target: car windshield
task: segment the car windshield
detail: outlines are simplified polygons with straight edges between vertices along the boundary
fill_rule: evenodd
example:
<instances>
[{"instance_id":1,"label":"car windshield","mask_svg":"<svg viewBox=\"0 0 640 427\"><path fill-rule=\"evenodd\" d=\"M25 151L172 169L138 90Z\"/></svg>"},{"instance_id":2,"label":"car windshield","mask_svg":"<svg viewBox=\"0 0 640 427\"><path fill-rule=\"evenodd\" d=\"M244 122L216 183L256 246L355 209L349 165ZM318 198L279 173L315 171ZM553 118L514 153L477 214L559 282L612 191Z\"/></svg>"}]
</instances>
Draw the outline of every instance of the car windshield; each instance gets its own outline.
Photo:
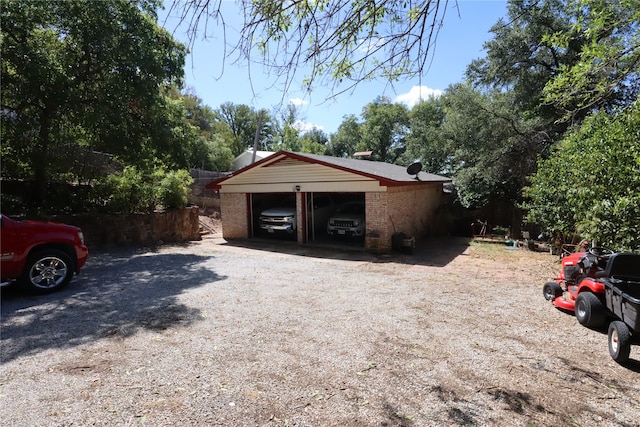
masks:
<instances>
[{"instance_id":1,"label":"car windshield","mask_svg":"<svg viewBox=\"0 0 640 427\"><path fill-rule=\"evenodd\" d=\"M343 205L338 211L339 213L348 214L363 214L364 212L364 206L363 204L355 203L348 203L350 204Z\"/></svg>"},{"instance_id":2,"label":"car windshield","mask_svg":"<svg viewBox=\"0 0 640 427\"><path fill-rule=\"evenodd\" d=\"M294 196L286 196L284 197L278 201L279 202L273 206L275 207L295 207L296 205L296 201Z\"/></svg>"}]
</instances>

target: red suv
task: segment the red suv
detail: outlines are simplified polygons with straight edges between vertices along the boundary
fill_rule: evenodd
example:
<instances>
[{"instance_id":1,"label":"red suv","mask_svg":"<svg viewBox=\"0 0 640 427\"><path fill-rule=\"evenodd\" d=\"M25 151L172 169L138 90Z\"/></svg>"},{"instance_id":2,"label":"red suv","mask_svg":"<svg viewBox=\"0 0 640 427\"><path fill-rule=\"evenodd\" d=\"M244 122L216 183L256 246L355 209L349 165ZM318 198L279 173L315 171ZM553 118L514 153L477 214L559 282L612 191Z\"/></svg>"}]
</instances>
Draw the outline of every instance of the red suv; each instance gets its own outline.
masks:
<instances>
[{"instance_id":1,"label":"red suv","mask_svg":"<svg viewBox=\"0 0 640 427\"><path fill-rule=\"evenodd\" d=\"M80 228L70 225L47 222L25 221L17 221L0 214L0 225L1 231L0 242L1 264L0 269L1 275L0 286L5 286L17 281L29 290L39 293L47 293L61 288L68 284L72 278L84 265L88 256L88 249L84 242L84 237Z\"/></svg>"}]
</instances>

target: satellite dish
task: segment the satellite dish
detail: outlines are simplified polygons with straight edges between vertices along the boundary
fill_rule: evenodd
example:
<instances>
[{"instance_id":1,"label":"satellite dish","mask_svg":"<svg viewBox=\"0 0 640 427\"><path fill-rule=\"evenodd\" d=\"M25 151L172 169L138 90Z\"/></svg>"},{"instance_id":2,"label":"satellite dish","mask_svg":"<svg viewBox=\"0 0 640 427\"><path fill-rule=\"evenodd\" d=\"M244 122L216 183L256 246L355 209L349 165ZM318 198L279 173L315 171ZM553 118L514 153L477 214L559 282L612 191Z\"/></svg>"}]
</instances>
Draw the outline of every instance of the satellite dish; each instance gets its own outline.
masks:
<instances>
[{"instance_id":1,"label":"satellite dish","mask_svg":"<svg viewBox=\"0 0 640 427\"><path fill-rule=\"evenodd\" d=\"M418 179L418 174L422 169L422 165L420 162L416 162L407 167L407 173L410 175L415 175L415 178Z\"/></svg>"}]
</instances>

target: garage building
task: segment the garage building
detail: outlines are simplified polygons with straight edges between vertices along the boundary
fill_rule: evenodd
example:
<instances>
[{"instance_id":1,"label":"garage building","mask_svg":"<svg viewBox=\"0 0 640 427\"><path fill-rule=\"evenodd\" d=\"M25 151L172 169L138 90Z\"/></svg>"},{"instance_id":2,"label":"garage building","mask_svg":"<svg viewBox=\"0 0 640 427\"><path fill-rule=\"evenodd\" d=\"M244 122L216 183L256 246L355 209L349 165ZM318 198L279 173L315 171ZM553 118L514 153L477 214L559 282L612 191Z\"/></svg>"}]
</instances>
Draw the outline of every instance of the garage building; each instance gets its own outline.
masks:
<instances>
[{"instance_id":1,"label":"garage building","mask_svg":"<svg viewBox=\"0 0 640 427\"><path fill-rule=\"evenodd\" d=\"M370 251L385 252L392 248L392 239L400 233L410 236L421 237L435 235L442 231L444 221L435 214L443 199L443 184L452 181L448 178L387 163L347 158L342 158L284 151L278 151L272 155L237 171L206 186L220 191L223 236L226 240L245 239L264 236L274 230L265 230L259 216L263 211L287 200L295 209L295 227L279 234L301 244L325 241L331 237L327 235L327 208L335 210L346 202L364 203L364 232L362 238L342 239L351 243L355 242Z\"/></svg>"}]
</instances>

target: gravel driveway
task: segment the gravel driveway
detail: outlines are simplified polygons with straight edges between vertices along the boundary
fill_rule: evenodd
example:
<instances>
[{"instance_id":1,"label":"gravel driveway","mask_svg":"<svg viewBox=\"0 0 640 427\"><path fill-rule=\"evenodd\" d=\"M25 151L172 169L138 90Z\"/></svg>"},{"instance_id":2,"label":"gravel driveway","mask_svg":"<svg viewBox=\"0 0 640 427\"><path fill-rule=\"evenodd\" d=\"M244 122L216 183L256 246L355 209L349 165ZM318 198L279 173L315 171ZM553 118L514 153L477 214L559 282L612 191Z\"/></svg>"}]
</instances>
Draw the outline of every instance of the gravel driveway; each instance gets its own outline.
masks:
<instances>
[{"instance_id":1,"label":"gravel driveway","mask_svg":"<svg viewBox=\"0 0 640 427\"><path fill-rule=\"evenodd\" d=\"M632 347L632 362L626 368L615 363L608 355L606 334L581 327L573 317L554 308L542 298L542 284L555 275L560 264L550 255L458 240L433 241L413 255L378 256L356 252L306 248L287 243L276 252L273 242L226 243L218 237L206 237L202 242L156 248L94 251L86 267L67 289L51 295L34 297L7 290L2 291L2 364L0 368L0 423L4 426L134 426L594 426L637 426L640 420L640 347Z\"/></svg>"}]
</instances>

